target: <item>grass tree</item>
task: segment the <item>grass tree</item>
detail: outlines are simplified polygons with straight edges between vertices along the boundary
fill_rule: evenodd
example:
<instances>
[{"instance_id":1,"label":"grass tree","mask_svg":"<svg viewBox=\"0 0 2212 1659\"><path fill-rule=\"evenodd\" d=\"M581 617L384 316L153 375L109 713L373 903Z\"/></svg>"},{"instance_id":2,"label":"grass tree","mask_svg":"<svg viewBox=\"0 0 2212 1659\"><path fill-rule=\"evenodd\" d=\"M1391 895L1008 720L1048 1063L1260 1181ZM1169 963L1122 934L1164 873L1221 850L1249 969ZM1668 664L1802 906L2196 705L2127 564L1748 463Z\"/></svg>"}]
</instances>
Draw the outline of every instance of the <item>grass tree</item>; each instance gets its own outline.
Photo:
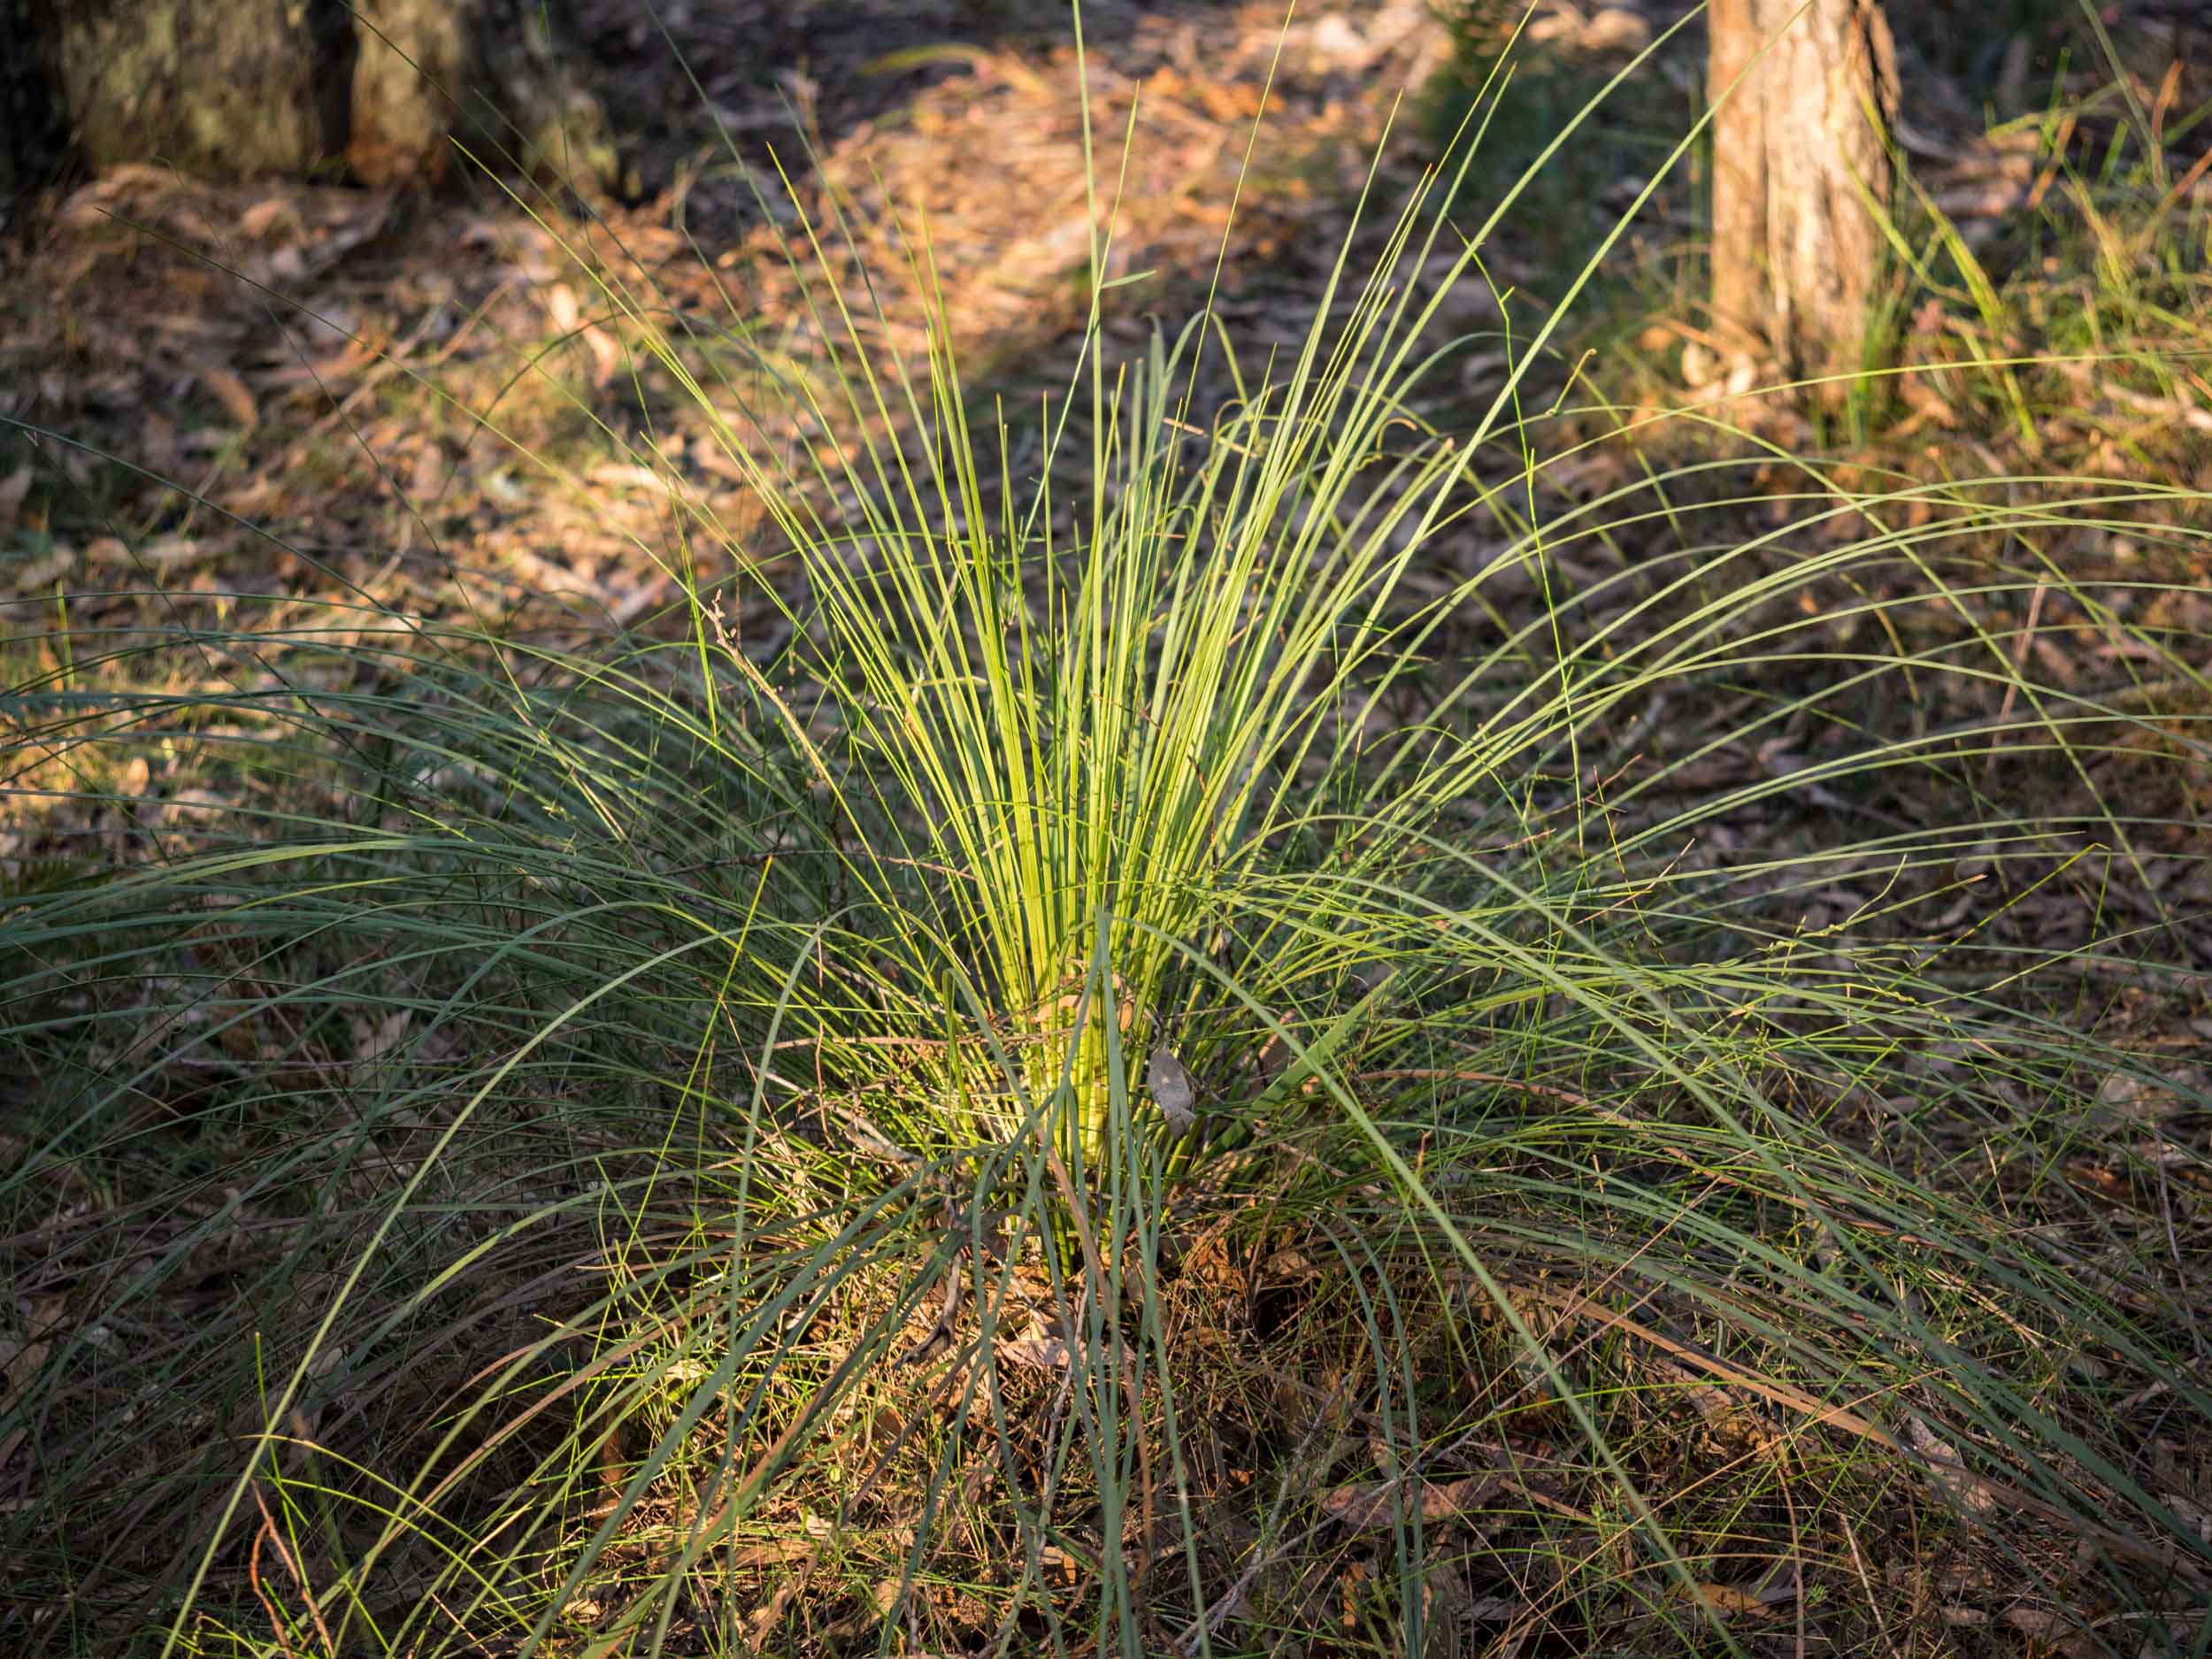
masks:
<instances>
[{"instance_id":1,"label":"grass tree","mask_svg":"<svg viewBox=\"0 0 2212 1659\"><path fill-rule=\"evenodd\" d=\"M1429 1652L1446 1618L1575 1650L1744 1652L1771 1607L1852 1652L1889 1641L1898 1578L1941 1543L2048 1601L2086 1593L2131 1654L2196 1617L2212 1563L2170 1448L2212 1416L2180 1274L2184 1171L2101 1103L2204 1091L2096 1025L2101 987L2175 970L2169 823L2114 797L2129 766L2199 777L2211 751L2182 574L2206 548L2200 488L2087 475L1918 480L1756 445L1597 468L1599 409L1523 409L1557 332L1489 295L1504 383L1469 409L1435 394L1474 344L1440 326L1518 197L1467 208L1470 150L1395 210L1363 201L1302 330L1255 355L1217 307L1117 357L1103 237L1073 377L1027 411L964 385L920 227L908 273L933 326L903 355L852 286L818 281L790 336L672 305L577 249L644 402L689 408L766 518L741 534L664 474L687 531L739 573L717 586L672 563L678 604L657 626L579 645L440 623L345 599L269 628L243 598L214 626L102 635L43 595L4 708L25 744L82 777L161 745L225 792L157 861L50 872L6 895L3 1041L37 1086L4 1179L7 1248L70 1271L11 1359L0 1443L32 1459L36 1485L0 1509L13 1589L67 1651L271 1655L821 1652ZM2064 609L2124 645L2123 684L2059 672L2038 620ZM2046 941L2007 918L2067 881L2095 893L2078 931ZM2057 540L2129 536L2131 563L2106 580L2044 557ZM2139 1182L2125 1216L2081 1202L2089 1156ZM786 247L810 272L841 227L795 211ZM196 687L150 674L184 645L213 669ZM666 450L609 433L629 466L666 466Z\"/></svg>"}]
</instances>

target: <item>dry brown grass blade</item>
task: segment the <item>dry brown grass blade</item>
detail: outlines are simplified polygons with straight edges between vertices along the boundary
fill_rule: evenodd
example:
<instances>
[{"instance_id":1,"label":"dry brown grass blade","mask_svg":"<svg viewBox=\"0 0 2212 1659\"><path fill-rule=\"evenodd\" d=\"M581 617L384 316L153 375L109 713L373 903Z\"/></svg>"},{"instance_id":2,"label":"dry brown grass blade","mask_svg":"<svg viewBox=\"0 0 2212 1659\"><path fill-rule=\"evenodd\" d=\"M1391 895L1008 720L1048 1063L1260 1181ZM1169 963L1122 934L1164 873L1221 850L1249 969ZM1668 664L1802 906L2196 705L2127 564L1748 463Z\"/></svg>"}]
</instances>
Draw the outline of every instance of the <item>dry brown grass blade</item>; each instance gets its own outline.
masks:
<instances>
[{"instance_id":1,"label":"dry brown grass blade","mask_svg":"<svg viewBox=\"0 0 2212 1659\"><path fill-rule=\"evenodd\" d=\"M1130 1577L1133 1583L1141 1581L1155 1555L1155 1486L1150 1440L1143 1431L1144 1415L1136 1376L1118 1328L1110 1320L1108 1327L1114 1348L1114 1362L1121 1376L1132 1424L1135 1425L1139 1459L1140 1543L1137 1563ZM1102 1308L1112 1308L1103 1260L1084 1202L1056 1149L1047 1144L1043 1156L1079 1237L1092 1291Z\"/></svg>"}]
</instances>

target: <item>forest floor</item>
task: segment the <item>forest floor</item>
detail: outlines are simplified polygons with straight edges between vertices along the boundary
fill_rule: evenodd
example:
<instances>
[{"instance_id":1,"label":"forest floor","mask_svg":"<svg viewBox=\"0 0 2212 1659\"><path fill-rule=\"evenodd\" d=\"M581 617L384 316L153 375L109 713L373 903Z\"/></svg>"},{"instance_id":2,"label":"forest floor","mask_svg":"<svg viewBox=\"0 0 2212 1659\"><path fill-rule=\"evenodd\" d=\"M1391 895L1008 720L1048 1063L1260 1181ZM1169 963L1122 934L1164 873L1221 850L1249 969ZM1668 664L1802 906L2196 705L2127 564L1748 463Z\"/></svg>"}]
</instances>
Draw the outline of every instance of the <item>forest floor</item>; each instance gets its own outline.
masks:
<instances>
[{"instance_id":1,"label":"forest floor","mask_svg":"<svg viewBox=\"0 0 2212 1659\"><path fill-rule=\"evenodd\" d=\"M10 683L219 701L241 688L239 654L196 651L196 635L267 634L258 672L311 672L348 618L471 626L535 649L576 649L618 632L680 641L695 627L691 593L795 579L791 551L721 443L732 428L795 454L854 441L833 418L808 431L638 367L638 315L671 319L703 385L716 386L720 318L805 365L828 335L814 306L838 294L887 360L922 362L937 331L979 412L1056 404L1079 380L1094 238L1111 230L1102 339L1130 357L1209 304L1236 338L1192 390L1196 420L1233 401L1236 368L1294 351L1339 269L1371 265L1472 91L1426 1L1209 4L1087 5L1083 81L1063 8L1039 1L667 5L656 23L619 0L582 6L588 59L634 169L627 200L592 204L476 177L430 196L296 185L215 186L132 167L71 188L0 269L0 659ZM2061 65L2042 24L1990 42L1990 63L1905 27L1911 195L1886 321L1905 373L1825 408L1762 393L1770 365L1732 374L1700 325L1695 156L1656 189L1576 296L1585 262L1701 110L1701 35L1674 4L1554 4L1528 30L1531 65L1453 219L1471 228L1564 116L1655 40L1655 54L1542 176L1434 333L1486 337L1409 416L1449 431L1497 399L1529 338L1563 317L1514 396L1547 417L1556 458L1532 470L1513 432L1494 457L1531 516L1573 519L1655 469L1771 449L1753 484L1553 546L1556 579L1593 587L1627 575L1592 625L1663 626L1634 572L1675 546L1766 539L1779 563L1870 532L1865 494L1978 481L2062 478L2074 495L2151 478L2174 488L2032 544L2008 530L1987 555L2064 576L1973 590L1916 648L1987 637L2085 700L2211 684L2212 279L2206 269L2212 41L2183 5L2106 7L2113 58ZM2145 1069L2111 1080L2109 1119L2057 1155L2058 1179L2104 1231L2145 1245L2191 1333L2212 1304L2212 768L2181 741L1978 771L1976 803L2083 822L2118 801L2141 830L2007 866L1945 923L1990 945L2091 951L2120 917L2164 940L2160 975L2085 966L2082 1020ZM2108 1606L2067 1603L2076 1538L2056 1523L1990 1544L1956 1517L1906 1504L1865 1539L1710 1583L1712 1615L1763 1653L1816 1652L1835 1583L1886 1652L2097 1653ZM1934 821L1952 809L1912 779L1789 786L1839 733L1735 726L1745 700L1797 695L1792 671L1652 696L1606 788L1663 773L1668 811L1724 797L1682 867ZM237 801L182 749L127 755L24 731L4 756L0 894L178 856ZM65 1333L94 1328L101 1278L68 1240L118 1215L148 1236L105 1240L104 1264L152 1256L204 1195L88 1191L0 1120L19 1216L0 1248L12 1291L0 1371L19 1399ZM1479 1572L1422 1590L1467 1652L1563 1653L1615 1626L1539 1581ZM1356 1459L1322 1497L1339 1540L1279 1601L1355 1652L1389 1550ZM1194 1249L1190 1274L1231 1304L1312 1292L1316 1235L1287 1229L1263 1250ZM2187 1421L2145 1427L2139 1480L2187 1524L2212 1529L2212 1444ZM758 1556L759 1624L818 1652L858 1640L849 1607L808 1627L805 1548ZM2011 714L2017 676L1883 708L1879 740ZM1847 872L1807 902L1802 930L1962 879L1958 869ZM1480 567L1520 526L1471 512L1433 540L1408 580L1439 589ZM1440 656L1514 635L1548 603L1535 577L1492 584L1493 609L1440 636ZM0 1412L0 1509L30 1511L39 1479L31 1425ZM2077 595L2107 580L2152 593L2126 621L2170 646L2148 670L2131 633ZM126 1608L189 1549L165 1534L96 1593ZM2162 188L2099 173L2100 158L2147 123ZM2207 1578L2190 1568L2147 1599L2170 1632L2188 1626ZM154 1352L211 1314L186 1297L127 1329ZM58 1600L42 1590L2 1616L60 1651ZM1480 1555L1475 1499L1440 1494L1437 1534ZM947 1589L932 1628L984 1640L991 1617ZM1587 1522L1549 1477L1515 1476L1527 1505ZM1717 1466L1767 1454L1708 1411ZM773 631L779 611L730 588L737 633ZM1842 602L1870 594L1839 582L1830 651L1860 649ZM1292 1361L1261 1337L1235 1383ZM1280 1409L1318 1423L1321 1377ZM125 655L113 642L166 633L174 649ZM242 1260L263 1217L230 1216ZM1532 1437L1555 1403L1530 1384Z\"/></svg>"},{"instance_id":2,"label":"forest floor","mask_svg":"<svg viewBox=\"0 0 2212 1659\"><path fill-rule=\"evenodd\" d=\"M435 196L288 185L215 186L126 167L69 193L0 285L0 415L18 424L0 486L1 581L25 616L60 604L61 640L163 626L282 629L326 603L549 642L691 626L684 588L787 571L786 551L722 449L754 418L733 387L703 398L638 365L633 305L692 326L700 380L719 373L714 319L730 317L802 356L823 335L822 296L841 295L867 341L914 366L941 328L976 411L1033 409L1068 390L1079 366L1092 231L1111 229L1104 341L1124 355L1211 303L1248 368L1295 349L1335 271L1368 266L1476 88L1453 81L1451 42L1421 0L1304 8L1289 25L1267 4L1089 6L1090 164L1066 15L1053 4L673 8L654 26L613 0L586 13L586 43L630 156L637 200L583 204L479 178ZM1844 537L1864 519L1820 511L1823 486L2046 473L2204 485L2212 388L2201 366L2202 278L2160 274L2166 238L2185 249L2212 191L2178 140L2169 201L2074 173L2112 149L2128 109L2101 63L2046 88L2056 27L2013 35L1993 102L1901 20L1913 93L1901 132L1926 248L1888 299L1902 373L1812 417L1788 398L1731 396L1773 379L1772 365L1723 366L1699 321L1695 157L1685 157L1639 211L1515 390L1516 408L1569 411L1530 484L1555 510L1608 496L1646 465L1709 451L1712 422L1826 461L1821 475L1780 463L1706 528L1717 541L1817 523L1776 550ZM1519 359L1493 294L1509 292L1522 339L1548 326L1595 249L1700 110L1701 35L1671 35L1534 180L1483 270L1439 311L1433 337L1486 336L1419 411L1446 429L1479 415ZM1470 229L1563 121L1687 8L1540 8L1525 64L1454 217ZM87 777L76 753L19 763L0 857L30 864L187 828L213 802L190 776ZM2185 8L2144 4L2129 13L2139 102L2185 128L2208 68ZM2212 636L2193 553L2063 537L2049 549L2075 575L2175 581L2149 620L2182 636ZM2124 643L2048 595L2035 600L2033 653L2071 687L2125 680ZM1678 538L1676 520L1563 540L1554 554L1578 583ZM1476 570L1512 526L1471 515L1435 534L1426 580ZM2007 926L2052 938L2080 932L2080 902L2054 894L2006 907ZM1777 762L1723 744L1676 781L1724 792ZM1217 355L1192 387L1200 416L1232 396L1236 365ZM175 692L194 678L188 654L118 667ZM1936 278L1948 236L1996 273ZM2187 787L2168 845L2139 850L2194 858ZM1526 580L1486 625L1503 629L1542 603ZM136 833L102 802L117 789L141 801ZM1704 856L1741 835L1776 840L1774 823L1721 829ZM1833 803L1779 798L1768 811L1825 818ZM1061 466L1088 465L1079 406ZM697 88L671 97L672 44ZM838 435L763 434L788 450Z\"/></svg>"},{"instance_id":3,"label":"forest floor","mask_svg":"<svg viewBox=\"0 0 2212 1659\"><path fill-rule=\"evenodd\" d=\"M276 184L219 187L128 166L70 192L0 278L0 415L18 424L0 489L6 588L19 606L68 590L68 625L90 629L228 617L234 594L327 600L557 635L683 618L675 572L710 585L726 574L670 500L672 484L747 546L750 569L772 573L781 551L717 448L718 411L640 380L615 294L679 319L730 317L803 349L812 296L841 291L869 333L910 364L939 312L976 406L1027 407L1066 390L1079 357L1092 229L1112 227L1107 340L1125 352L1214 300L1249 357L1295 345L1336 267L1370 261L1473 88L1439 88L1451 44L1421 1L1304 8L1289 25L1267 4L1087 6L1096 198L1088 194L1073 50L1062 9L1044 4L675 8L649 26L618 1L586 12L588 51L625 139L639 199L581 205L477 179L435 196ZM1699 419L1744 418L1785 448L1816 437L1849 477L2068 466L2116 477L2148 465L2187 480L2201 467L2205 380L2127 372L2170 342L2124 340L2111 365L2063 364L2033 375L1902 376L1849 416L1839 447L1785 404L1732 400L1698 319L1694 157L1645 204L1517 395L1532 409L1591 396L1618 438L1546 467L1540 483L1563 501L1599 494ZM1484 268L1533 333L1699 109L1700 36L1675 35L1540 175ZM1906 144L1919 192L1974 246L2019 241L2062 169L2038 127L2000 131L1959 82L1917 64ZM1466 192L1470 227L1562 120L1686 9L1539 9L1533 55ZM2111 304L2090 247L2005 298L2019 315L1973 315L1911 280L1908 362L2045 351ZM2151 103L2188 111L2204 68L2174 7L2142 6L2141 39L2180 74L2145 81ZM18 821L0 855L39 858L91 831L65 790ZM1432 411L1445 423L1481 408L1511 361L1504 349L1474 353ZM2065 133L2057 157L2085 156L2114 132L2110 76L2093 66L2067 90L2098 111ZM1438 317L1438 337L1488 330L1509 347L1489 294L1470 283ZM2172 331L2185 369L2197 317L2145 303L2120 322ZM2200 170L2181 180L2169 213L2195 213L2212 189ZM678 97L664 25L699 88ZM803 246L793 202L837 234ZM1438 562L1469 568L1472 519ZM1217 406L1229 379L1217 365L1195 403ZM188 811L190 781L154 780L153 787ZM1802 480L1776 468L1778 497Z\"/></svg>"}]
</instances>

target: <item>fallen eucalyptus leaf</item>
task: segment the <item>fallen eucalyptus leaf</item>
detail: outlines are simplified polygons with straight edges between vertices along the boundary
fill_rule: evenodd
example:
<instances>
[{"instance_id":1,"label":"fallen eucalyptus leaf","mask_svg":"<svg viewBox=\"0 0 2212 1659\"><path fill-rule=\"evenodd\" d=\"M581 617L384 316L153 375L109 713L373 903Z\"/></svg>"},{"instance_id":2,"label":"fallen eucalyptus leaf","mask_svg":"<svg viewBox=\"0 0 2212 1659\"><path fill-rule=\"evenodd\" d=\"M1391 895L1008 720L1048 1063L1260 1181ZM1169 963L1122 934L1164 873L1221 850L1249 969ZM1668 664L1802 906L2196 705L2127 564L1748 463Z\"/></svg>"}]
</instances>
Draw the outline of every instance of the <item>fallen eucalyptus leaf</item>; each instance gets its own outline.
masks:
<instances>
[{"instance_id":1,"label":"fallen eucalyptus leaf","mask_svg":"<svg viewBox=\"0 0 2212 1659\"><path fill-rule=\"evenodd\" d=\"M1166 1044L1156 1045L1147 1068L1147 1088L1173 1132L1180 1135L1195 1125L1195 1088L1187 1069Z\"/></svg>"}]
</instances>

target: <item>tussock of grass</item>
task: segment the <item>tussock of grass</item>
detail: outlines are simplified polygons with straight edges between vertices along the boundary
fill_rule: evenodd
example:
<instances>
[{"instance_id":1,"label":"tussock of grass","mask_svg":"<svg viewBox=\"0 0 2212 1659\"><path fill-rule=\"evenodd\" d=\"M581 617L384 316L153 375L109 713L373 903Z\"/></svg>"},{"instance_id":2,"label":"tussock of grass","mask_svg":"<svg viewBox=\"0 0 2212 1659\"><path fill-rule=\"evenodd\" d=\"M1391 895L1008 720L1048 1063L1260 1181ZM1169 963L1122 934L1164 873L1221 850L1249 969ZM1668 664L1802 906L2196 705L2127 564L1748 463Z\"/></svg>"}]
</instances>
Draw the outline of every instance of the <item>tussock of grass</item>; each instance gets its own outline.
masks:
<instances>
[{"instance_id":1,"label":"tussock of grass","mask_svg":"<svg viewBox=\"0 0 2212 1659\"><path fill-rule=\"evenodd\" d=\"M604 289L645 373L690 388L799 570L796 581L683 582L682 628L569 649L334 605L307 625L37 642L6 703L27 755L110 780L165 744L220 798L185 821L140 820L116 869L21 875L5 898L6 1038L25 1091L4 1186L19 1325L0 1424L16 1638L52 1651L340 1654L850 1652L1747 1651L1801 1630L1849 1652L1933 1640L1949 1611L2130 1655L2202 1642L2205 1380L2195 1343L2206 1079L2145 1040L2146 1005L2198 977L2206 673L2180 576L2056 557L2122 534L2202 559L2193 486L2082 477L1840 482L1816 455L1679 462L1567 498L1582 411L1440 425L1438 296L1483 271L1440 211L1440 179L1324 302L1299 352L1249 364L1210 315L1128 364L1107 360L1094 302L1082 378L1033 416L972 396L949 351L892 361L828 293L805 377L731 327L706 356L644 296ZM128 671L188 646L229 690L168 695ZM2059 671L2039 641L2121 640L2111 680ZM1161 1111L1160 1052L1189 1073L1195 1124ZM1752 531L1778 464L1803 481L1777 525ZM2130 780L2150 765L2174 787L2147 812Z\"/></svg>"}]
</instances>

